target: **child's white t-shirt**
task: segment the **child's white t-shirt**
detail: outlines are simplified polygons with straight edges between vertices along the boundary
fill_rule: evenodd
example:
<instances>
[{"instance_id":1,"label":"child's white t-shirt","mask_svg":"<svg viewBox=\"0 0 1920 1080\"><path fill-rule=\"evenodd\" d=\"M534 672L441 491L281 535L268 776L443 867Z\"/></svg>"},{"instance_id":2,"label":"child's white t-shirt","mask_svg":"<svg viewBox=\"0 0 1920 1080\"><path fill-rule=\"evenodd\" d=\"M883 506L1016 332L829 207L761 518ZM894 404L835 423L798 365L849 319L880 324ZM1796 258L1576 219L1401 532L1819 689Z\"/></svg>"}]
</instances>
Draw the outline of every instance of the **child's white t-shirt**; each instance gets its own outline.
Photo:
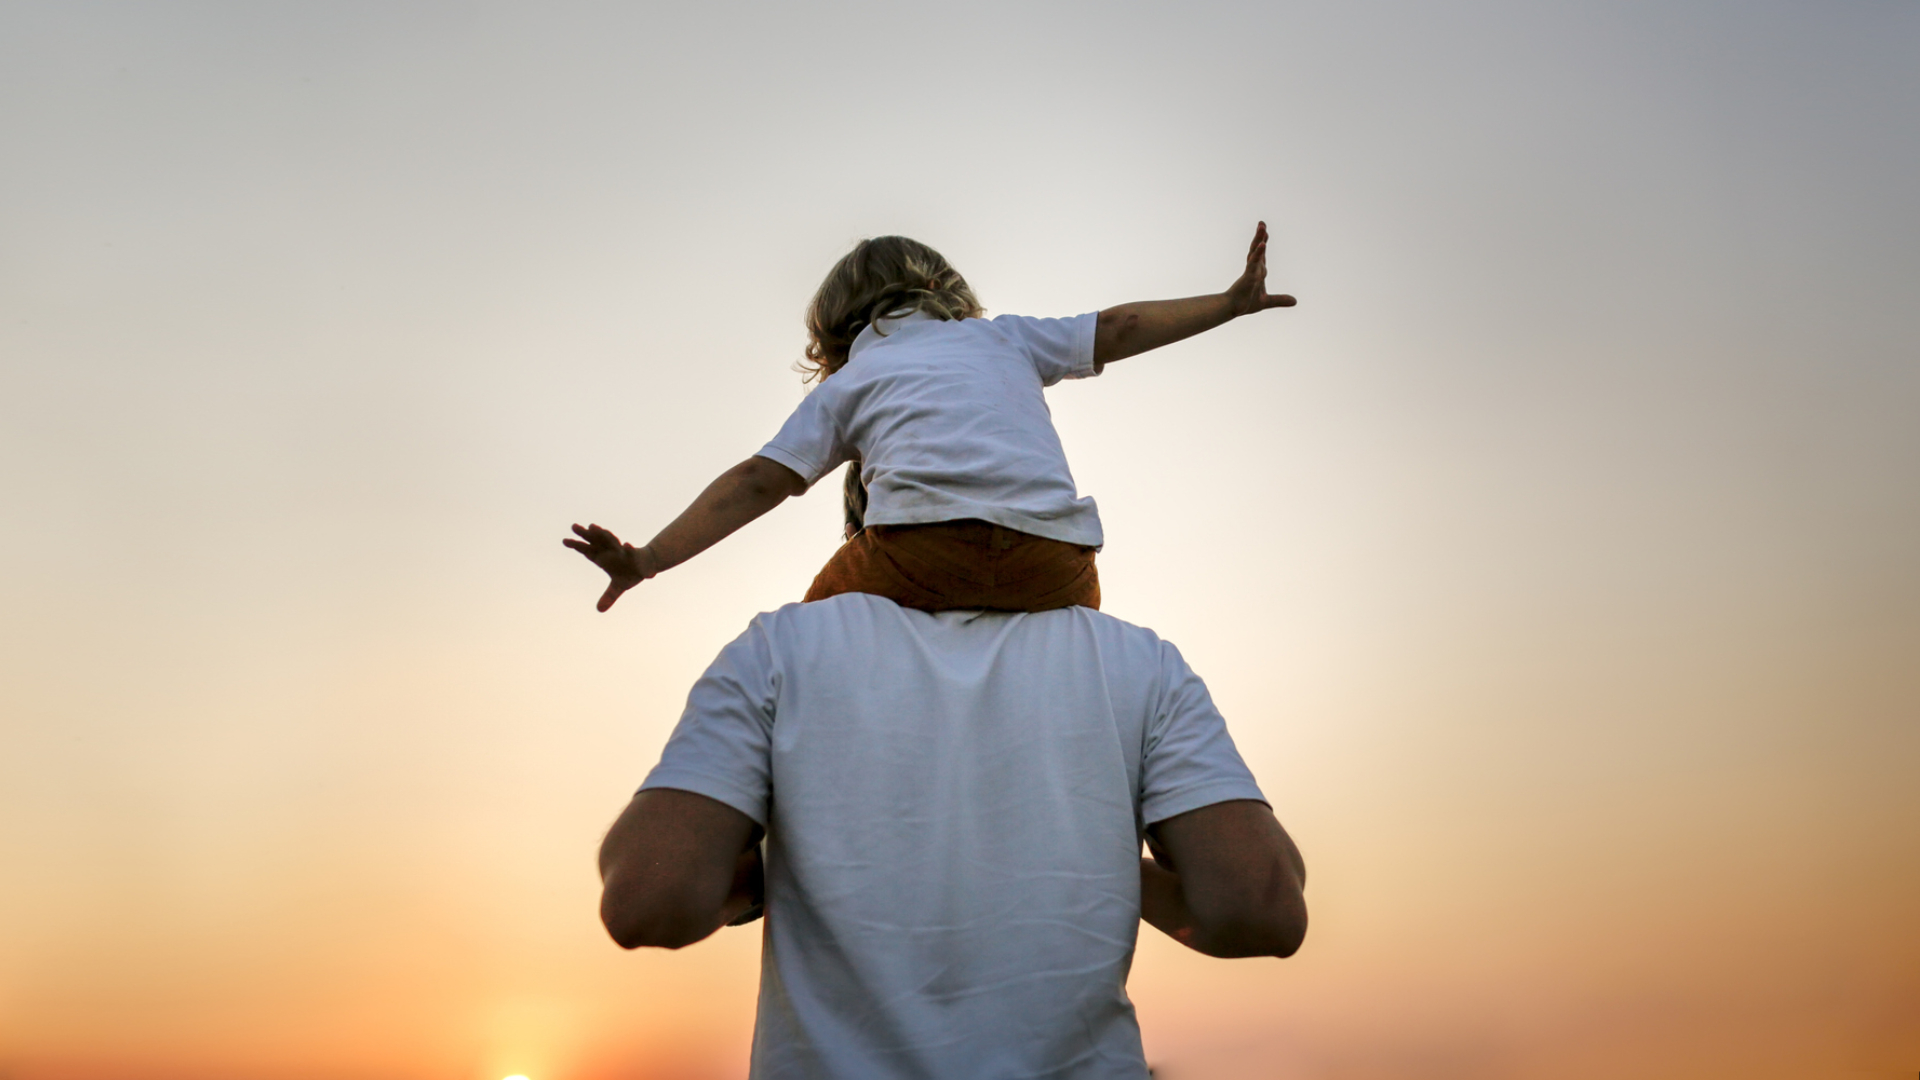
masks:
<instances>
[{"instance_id":1,"label":"child's white t-shirt","mask_svg":"<svg viewBox=\"0 0 1920 1080\"><path fill-rule=\"evenodd\" d=\"M1042 390L1060 380L1097 375L1093 354L1097 312L1061 320L1015 316L947 321L916 311L866 328L851 345L848 362L811 393L758 455L785 465L811 484L847 460L859 460L868 495L865 523L900 526L977 518L1033 535L1094 547L1102 546L1103 535L1094 499L1079 496Z\"/></svg>"}]
</instances>

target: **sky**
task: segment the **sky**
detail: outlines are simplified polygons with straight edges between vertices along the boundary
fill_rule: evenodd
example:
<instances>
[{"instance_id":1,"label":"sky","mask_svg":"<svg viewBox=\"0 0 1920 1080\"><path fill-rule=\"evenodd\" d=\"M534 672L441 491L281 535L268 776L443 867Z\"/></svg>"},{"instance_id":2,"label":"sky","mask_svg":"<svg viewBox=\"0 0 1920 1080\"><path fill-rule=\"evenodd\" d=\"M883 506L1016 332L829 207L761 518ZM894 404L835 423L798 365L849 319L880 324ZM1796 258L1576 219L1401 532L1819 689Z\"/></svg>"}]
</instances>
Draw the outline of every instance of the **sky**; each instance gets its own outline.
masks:
<instances>
[{"instance_id":1,"label":"sky","mask_svg":"<svg viewBox=\"0 0 1920 1080\"><path fill-rule=\"evenodd\" d=\"M558 544L576 520L645 540L716 474L761 446L800 399L801 311L827 268L859 237L906 232L946 253L994 313L1057 315L1226 287L1258 219L1273 229L1270 286L1301 301L1048 392L1078 483L1101 507L1104 610L1172 639L1210 684L1244 754L1307 858L1313 930L1293 960L1213 961L1145 929L1129 989L1163 1079L1894 1078L1920 1060L1920 200L1920 8L1909 2L968 4L22 3L0 5L0 948L0 1078L7 1080L706 1080L743 1074L758 970L758 931L734 930L682 952L620 952L595 922L597 840L656 757L695 676L755 613L796 599L839 539L835 493L796 500L597 616L598 573Z\"/></svg>"}]
</instances>

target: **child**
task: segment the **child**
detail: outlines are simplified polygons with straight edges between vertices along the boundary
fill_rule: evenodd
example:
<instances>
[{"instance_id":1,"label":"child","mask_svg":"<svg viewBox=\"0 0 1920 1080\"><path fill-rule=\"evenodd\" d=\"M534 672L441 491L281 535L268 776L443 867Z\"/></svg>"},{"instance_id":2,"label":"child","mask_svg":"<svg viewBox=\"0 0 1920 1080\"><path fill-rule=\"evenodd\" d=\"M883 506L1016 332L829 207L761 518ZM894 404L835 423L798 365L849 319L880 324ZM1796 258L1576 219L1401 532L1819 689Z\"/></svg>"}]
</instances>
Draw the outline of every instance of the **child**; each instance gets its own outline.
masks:
<instances>
[{"instance_id":1,"label":"child","mask_svg":"<svg viewBox=\"0 0 1920 1080\"><path fill-rule=\"evenodd\" d=\"M1106 364L1200 333L1238 316L1296 303L1290 295L1269 296L1265 290L1267 227L1259 223L1241 276L1222 294L1127 304L1066 320L1003 316L988 320L965 280L932 248L898 235L862 241L830 271L807 311L806 371L821 381L767 446L714 481L650 543L636 549L599 525L576 526L565 543L607 572L611 580L597 606L603 613L629 588L699 553L847 461L847 538L804 596L808 602L847 592L869 592L921 610L978 609L1033 611L1100 603L1094 555L1104 541L1094 501L1078 495L1042 391L1062 379L1098 375Z\"/></svg>"}]
</instances>

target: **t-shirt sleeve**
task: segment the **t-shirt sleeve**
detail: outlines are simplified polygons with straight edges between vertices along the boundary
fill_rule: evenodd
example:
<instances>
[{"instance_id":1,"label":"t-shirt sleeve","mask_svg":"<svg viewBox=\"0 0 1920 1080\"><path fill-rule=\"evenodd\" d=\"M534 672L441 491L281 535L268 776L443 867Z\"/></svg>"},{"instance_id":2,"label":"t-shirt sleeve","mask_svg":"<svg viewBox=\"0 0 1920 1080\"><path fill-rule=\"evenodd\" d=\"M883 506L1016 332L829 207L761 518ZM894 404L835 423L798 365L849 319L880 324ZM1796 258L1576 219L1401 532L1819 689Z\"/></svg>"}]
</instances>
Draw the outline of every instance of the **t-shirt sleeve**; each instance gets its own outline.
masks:
<instances>
[{"instance_id":1,"label":"t-shirt sleeve","mask_svg":"<svg viewBox=\"0 0 1920 1080\"><path fill-rule=\"evenodd\" d=\"M854 455L846 447L834 406L841 395L832 392L828 384L823 383L805 398L790 416L771 442L758 451L757 456L768 458L792 470L810 485Z\"/></svg>"},{"instance_id":2,"label":"t-shirt sleeve","mask_svg":"<svg viewBox=\"0 0 1920 1080\"><path fill-rule=\"evenodd\" d=\"M770 744L779 675L765 628L757 618L741 636L725 647L693 687L682 716L662 752L661 758L639 789L667 788L694 792L735 808L765 828L768 818L771 784Z\"/></svg>"},{"instance_id":3,"label":"t-shirt sleeve","mask_svg":"<svg viewBox=\"0 0 1920 1080\"><path fill-rule=\"evenodd\" d=\"M1244 799L1266 802L1265 797L1242 760L1204 683L1189 667L1173 644L1160 642L1161 702L1150 722L1142 765L1141 821L1148 825L1215 803Z\"/></svg>"},{"instance_id":4,"label":"t-shirt sleeve","mask_svg":"<svg viewBox=\"0 0 1920 1080\"><path fill-rule=\"evenodd\" d=\"M1086 378L1100 373L1094 362L1094 340L1098 314L1094 312L1066 319L1003 315L991 320L995 326L1024 348L1045 386L1050 386L1064 379Z\"/></svg>"}]
</instances>

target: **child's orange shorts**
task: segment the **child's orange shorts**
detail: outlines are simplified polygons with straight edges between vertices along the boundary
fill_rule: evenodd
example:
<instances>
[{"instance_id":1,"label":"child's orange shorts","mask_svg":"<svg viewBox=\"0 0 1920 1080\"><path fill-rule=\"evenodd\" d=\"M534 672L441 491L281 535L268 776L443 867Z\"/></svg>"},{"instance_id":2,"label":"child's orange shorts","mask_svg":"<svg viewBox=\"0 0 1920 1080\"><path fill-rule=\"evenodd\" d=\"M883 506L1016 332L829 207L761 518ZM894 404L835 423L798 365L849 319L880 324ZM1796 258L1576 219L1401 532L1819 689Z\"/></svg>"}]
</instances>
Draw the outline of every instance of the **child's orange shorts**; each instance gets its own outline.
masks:
<instances>
[{"instance_id":1,"label":"child's orange shorts","mask_svg":"<svg viewBox=\"0 0 1920 1080\"><path fill-rule=\"evenodd\" d=\"M929 611L976 609L1035 612L1074 606L1099 607L1100 595L1094 548L1031 535L977 519L918 525L871 525L842 546L818 575L803 600L810 602L852 592L879 595L905 607Z\"/></svg>"}]
</instances>

